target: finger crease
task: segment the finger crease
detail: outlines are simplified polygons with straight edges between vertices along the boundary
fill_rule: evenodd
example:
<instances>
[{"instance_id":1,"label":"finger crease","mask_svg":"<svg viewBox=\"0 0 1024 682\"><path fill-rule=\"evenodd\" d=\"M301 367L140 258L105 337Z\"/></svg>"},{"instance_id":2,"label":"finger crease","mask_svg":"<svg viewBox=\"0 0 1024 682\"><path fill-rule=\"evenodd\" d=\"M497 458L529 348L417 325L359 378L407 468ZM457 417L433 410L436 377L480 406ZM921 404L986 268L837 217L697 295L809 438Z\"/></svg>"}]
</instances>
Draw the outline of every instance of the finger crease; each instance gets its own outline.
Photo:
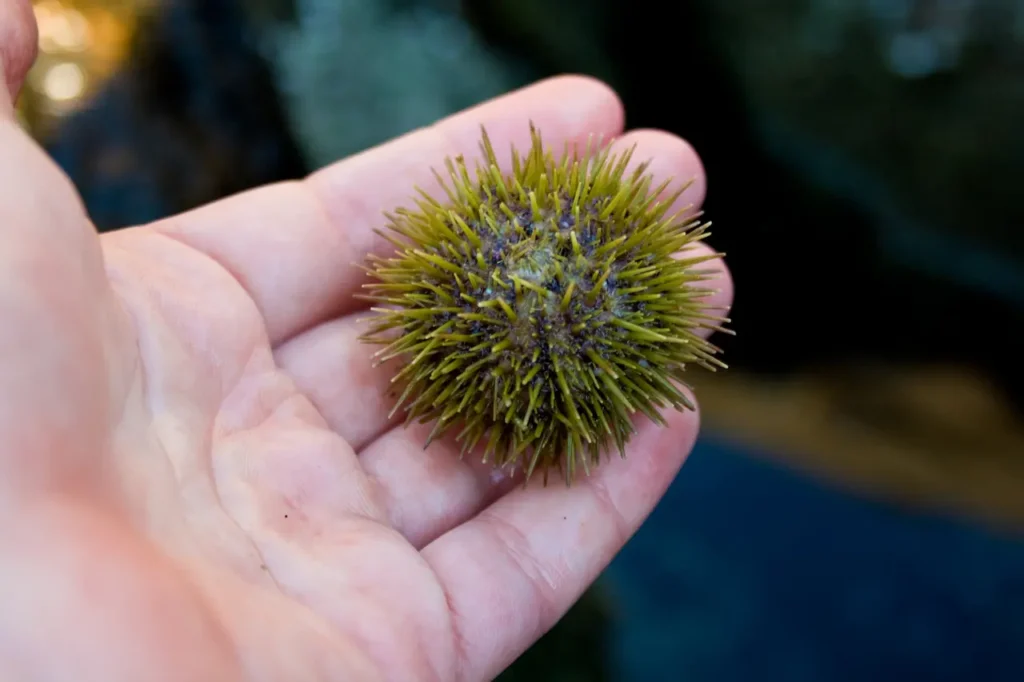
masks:
<instances>
[{"instance_id":1,"label":"finger crease","mask_svg":"<svg viewBox=\"0 0 1024 682\"><path fill-rule=\"evenodd\" d=\"M486 510L478 516L478 520L491 525L494 531L493 535L520 574L526 578L538 607L534 612L538 614L538 621L535 627L535 635L540 636L542 623L552 622L557 616L556 601L554 597L559 591L557 582L548 570L544 569L542 563L531 558L532 554L528 538L518 527L496 514Z\"/></svg>"}]
</instances>

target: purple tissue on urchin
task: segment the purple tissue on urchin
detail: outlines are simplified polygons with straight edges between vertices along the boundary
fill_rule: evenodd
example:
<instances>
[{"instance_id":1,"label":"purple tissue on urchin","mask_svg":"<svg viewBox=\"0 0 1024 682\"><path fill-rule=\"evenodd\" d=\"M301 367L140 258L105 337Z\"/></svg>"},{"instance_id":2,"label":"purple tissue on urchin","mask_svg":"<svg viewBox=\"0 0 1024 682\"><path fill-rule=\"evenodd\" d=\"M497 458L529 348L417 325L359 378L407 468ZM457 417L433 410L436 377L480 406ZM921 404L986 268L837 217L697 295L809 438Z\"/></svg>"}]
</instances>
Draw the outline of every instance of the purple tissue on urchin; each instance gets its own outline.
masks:
<instances>
[{"instance_id":1,"label":"purple tissue on urchin","mask_svg":"<svg viewBox=\"0 0 1024 682\"><path fill-rule=\"evenodd\" d=\"M531 125L532 145L525 155L513 148L511 173L501 171L486 131L482 131L483 161L470 173L462 157L446 160L447 180L436 173L446 196L433 198L420 190L416 210L397 209L381 234L396 248L392 256L369 256L367 298L375 303L372 326L362 340L385 346L376 353L376 361L400 360L392 380L401 393L394 411L405 410L406 421L435 422L427 442L452 431L464 454L481 445L483 460L499 467L521 467L528 478L538 469L547 483L549 469L558 468L569 485L580 468L588 474L613 443L623 457L637 411L664 425L659 408L694 409L682 390L684 371L691 363L712 370L726 366L715 357L720 351L700 334L728 322L708 307L706 282L715 272L700 266L722 254L686 256L686 250L707 236L709 224L686 212L667 213L685 187L661 199L670 182L654 187L645 163L628 172L633 150L617 154L590 144L584 152L567 149L558 157L544 147L539 131Z\"/></svg>"}]
</instances>

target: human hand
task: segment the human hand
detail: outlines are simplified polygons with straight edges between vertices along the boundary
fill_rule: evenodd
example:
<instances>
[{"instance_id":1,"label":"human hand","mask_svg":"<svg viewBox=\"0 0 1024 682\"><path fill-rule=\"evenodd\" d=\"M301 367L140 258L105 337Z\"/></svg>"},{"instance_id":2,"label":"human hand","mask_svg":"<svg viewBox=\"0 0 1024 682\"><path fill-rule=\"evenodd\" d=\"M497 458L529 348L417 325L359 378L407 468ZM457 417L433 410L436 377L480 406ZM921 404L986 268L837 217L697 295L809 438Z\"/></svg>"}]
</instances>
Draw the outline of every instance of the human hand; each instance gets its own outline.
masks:
<instances>
[{"instance_id":1,"label":"human hand","mask_svg":"<svg viewBox=\"0 0 1024 682\"><path fill-rule=\"evenodd\" d=\"M363 276L351 263L388 246L373 233L383 210L410 201L413 184L436 190L430 169L451 154L476 154L480 123L486 125L497 149L528 148L531 119L555 148L591 135L616 136L615 147L635 146L658 179L697 177L681 202L700 204L705 180L694 150L674 136L646 130L623 134L621 104L605 86L583 78L560 78L508 95L315 173L305 181L267 187L147 226L96 236L68 179L16 125L0 88L0 551L0 680L281 682L327 680L490 680L556 622L620 549L661 497L692 446L699 425L696 413L667 413L668 429L642 420L624 461L616 457L573 485L520 486L458 455L450 442L421 447L428 427L404 429L388 421L387 368L373 369L354 298ZM12 92L30 62L34 39L24 1L0 3L0 54ZM732 287L723 265L714 304L729 306Z\"/></svg>"}]
</instances>

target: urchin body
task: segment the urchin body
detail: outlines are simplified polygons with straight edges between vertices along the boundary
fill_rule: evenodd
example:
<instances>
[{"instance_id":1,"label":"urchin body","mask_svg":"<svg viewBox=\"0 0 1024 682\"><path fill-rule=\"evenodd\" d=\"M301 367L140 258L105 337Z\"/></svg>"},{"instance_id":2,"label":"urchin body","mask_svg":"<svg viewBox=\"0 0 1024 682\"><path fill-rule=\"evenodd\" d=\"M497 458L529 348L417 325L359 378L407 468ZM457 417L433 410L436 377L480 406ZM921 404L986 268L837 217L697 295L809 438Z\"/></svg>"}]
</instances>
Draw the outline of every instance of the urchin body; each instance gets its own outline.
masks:
<instances>
[{"instance_id":1,"label":"urchin body","mask_svg":"<svg viewBox=\"0 0 1024 682\"><path fill-rule=\"evenodd\" d=\"M371 257L369 299L381 305L366 341L386 345L377 355L381 362L399 357L404 361L393 381L403 387L396 409L405 409L408 420L435 421L431 439L455 428L464 453L482 445L482 458L499 466L520 465L529 477L535 469L559 468L570 484L578 468L589 471L610 444L624 454L638 411L663 424L660 408L693 409L680 387L687 365L723 366L715 357L717 350L699 332L723 322L705 306L707 272L699 267L709 256L687 258L686 249L706 236L706 224L666 212L682 191L663 198L668 183L654 189L644 164L627 173L631 152L615 156L604 150L568 151L558 158L546 150L534 128L528 153L513 152L512 172L503 174L485 131L482 144L484 159L472 177L462 158L447 162L444 203L422 193L416 210L401 210L390 216L386 236L397 248L391 258Z\"/></svg>"}]
</instances>

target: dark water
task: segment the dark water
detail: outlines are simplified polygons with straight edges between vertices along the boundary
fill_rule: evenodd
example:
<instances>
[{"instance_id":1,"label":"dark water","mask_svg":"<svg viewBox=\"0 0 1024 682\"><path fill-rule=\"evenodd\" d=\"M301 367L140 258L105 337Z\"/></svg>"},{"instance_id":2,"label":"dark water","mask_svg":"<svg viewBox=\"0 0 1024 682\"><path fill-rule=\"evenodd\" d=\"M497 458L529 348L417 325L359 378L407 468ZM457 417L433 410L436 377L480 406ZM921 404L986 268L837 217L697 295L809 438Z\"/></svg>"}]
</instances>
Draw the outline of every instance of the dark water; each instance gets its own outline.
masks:
<instances>
[{"instance_id":1,"label":"dark water","mask_svg":"<svg viewBox=\"0 0 1024 682\"><path fill-rule=\"evenodd\" d=\"M617 680L624 682L706 682L1024 681L1024 537L1002 536L959 520L926 515L857 498L765 462L738 447L710 437L701 442L659 508L608 570L605 584L615 611Z\"/></svg>"}]
</instances>

